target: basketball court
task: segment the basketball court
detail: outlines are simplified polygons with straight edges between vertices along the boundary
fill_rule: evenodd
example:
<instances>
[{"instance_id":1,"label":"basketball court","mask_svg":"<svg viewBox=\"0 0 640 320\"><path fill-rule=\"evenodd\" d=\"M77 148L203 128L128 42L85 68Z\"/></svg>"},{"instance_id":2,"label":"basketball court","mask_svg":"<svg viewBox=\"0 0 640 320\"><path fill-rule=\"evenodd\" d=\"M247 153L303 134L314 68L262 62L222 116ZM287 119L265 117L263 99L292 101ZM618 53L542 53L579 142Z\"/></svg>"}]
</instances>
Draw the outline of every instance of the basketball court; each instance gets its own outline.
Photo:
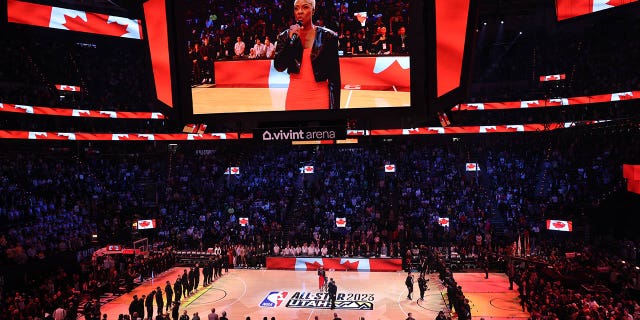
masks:
<instances>
[{"instance_id":1,"label":"basketball court","mask_svg":"<svg viewBox=\"0 0 640 320\"><path fill-rule=\"evenodd\" d=\"M412 300L407 299L407 290L404 284L405 272L328 272L327 276L334 279L338 287L338 293L335 310L330 310L326 292L319 291L316 271L246 270L229 270L228 274L217 280L211 285L204 288L200 286L198 292L183 300L180 309L180 314L186 309L190 317L197 311L203 320L210 312L211 308L215 308L218 314L226 310L229 319L259 319L275 317L280 320L285 319L314 319L315 315L320 319L333 319L334 312L343 319L385 319L392 320L405 319L410 311L415 319L434 319L441 310L447 311L444 298L446 291L435 274L429 275L429 289L425 294L424 301L418 301L419 291L416 283ZM490 274L488 279L484 279L484 273L461 273L453 275L472 305L473 319L527 319L529 314L521 311L516 290L508 290L508 282L505 274ZM137 287L133 291L116 298L102 306L102 313L108 314L108 319L117 319L119 314L127 314L129 305L134 294L140 296L148 294L159 285L164 290L165 281L173 283L184 268L176 267ZM154 303L154 318L156 308Z\"/></svg>"},{"instance_id":2,"label":"basketball court","mask_svg":"<svg viewBox=\"0 0 640 320\"><path fill-rule=\"evenodd\" d=\"M275 111L284 111L287 88L223 88L205 84L192 88L193 104L193 110L194 114ZM374 108L410 106L410 92L404 91L398 91L391 88L387 90L353 90L341 89L340 109Z\"/></svg>"}]
</instances>

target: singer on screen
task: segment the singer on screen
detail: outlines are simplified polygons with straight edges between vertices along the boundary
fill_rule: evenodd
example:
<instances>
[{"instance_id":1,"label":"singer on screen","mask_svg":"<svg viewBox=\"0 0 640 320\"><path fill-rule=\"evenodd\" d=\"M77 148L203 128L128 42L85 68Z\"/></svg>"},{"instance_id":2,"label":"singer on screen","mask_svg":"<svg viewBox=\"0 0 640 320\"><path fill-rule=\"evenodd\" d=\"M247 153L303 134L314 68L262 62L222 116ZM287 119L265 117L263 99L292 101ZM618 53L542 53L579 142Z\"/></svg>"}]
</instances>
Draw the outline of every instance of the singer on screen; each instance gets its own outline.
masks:
<instances>
[{"instance_id":1,"label":"singer on screen","mask_svg":"<svg viewBox=\"0 0 640 320\"><path fill-rule=\"evenodd\" d=\"M274 63L275 69L281 72L287 70L290 80L285 103L285 110L332 109L340 109L340 93L341 85L338 48L338 38L337 33L327 28L313 24L313 15L315 11L315 0L294 0L294 15L297 23L278 35Z\"/></svg>"}]
</instances>

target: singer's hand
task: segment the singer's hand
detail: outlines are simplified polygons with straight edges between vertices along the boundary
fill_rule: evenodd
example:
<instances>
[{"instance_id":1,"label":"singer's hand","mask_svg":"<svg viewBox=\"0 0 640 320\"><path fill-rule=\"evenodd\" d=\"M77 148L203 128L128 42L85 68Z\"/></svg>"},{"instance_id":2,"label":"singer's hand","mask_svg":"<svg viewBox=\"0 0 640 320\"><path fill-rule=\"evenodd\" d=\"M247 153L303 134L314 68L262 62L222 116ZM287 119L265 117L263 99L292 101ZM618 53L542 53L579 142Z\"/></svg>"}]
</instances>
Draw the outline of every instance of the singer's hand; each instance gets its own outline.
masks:
<instances>
[{"instance_id":1,"label":"singer's hand","mask_svg":"<svg viewBox=\"0 0 640 320\"><path fill-rule=\"evenodd\" d=\"M303 27L298 24L293 24L295 25L291 25L289 31L289 37L292 38L294 34L298 36L299 38L300 32Z\"/></svg>"}]
</instances>

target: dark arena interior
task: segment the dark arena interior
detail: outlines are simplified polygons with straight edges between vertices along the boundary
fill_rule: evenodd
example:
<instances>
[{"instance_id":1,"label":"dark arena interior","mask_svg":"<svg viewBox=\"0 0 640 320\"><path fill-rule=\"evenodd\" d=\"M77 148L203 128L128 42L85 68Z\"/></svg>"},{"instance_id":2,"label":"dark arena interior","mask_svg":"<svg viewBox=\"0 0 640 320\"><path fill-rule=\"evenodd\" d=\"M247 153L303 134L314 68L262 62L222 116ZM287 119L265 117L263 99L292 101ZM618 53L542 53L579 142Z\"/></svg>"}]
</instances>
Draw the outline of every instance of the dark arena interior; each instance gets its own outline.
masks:
<instances>
[{"instance_id":1,"label":"dark arena interior","mask_svg":"<svg viewBox=\"0 0 640 320\"><path fill-rule=\"evenodd\" d=\"M0 319L31 320L151 320L435 319L640 320L640 272L638 219L640 197L640 3L635 1L533 0L347 0L0 0L0 273ZM336 41L339 84L336 110L317 110L315 102L291 110L285 103L296 76L280 70L277 60L290 32L315 32ZM305 69L304 57L299 70L325 85L318 75L337 70ZM311 24L296 21L302 10L310 10Z\"/></svg>"}]
</instances>

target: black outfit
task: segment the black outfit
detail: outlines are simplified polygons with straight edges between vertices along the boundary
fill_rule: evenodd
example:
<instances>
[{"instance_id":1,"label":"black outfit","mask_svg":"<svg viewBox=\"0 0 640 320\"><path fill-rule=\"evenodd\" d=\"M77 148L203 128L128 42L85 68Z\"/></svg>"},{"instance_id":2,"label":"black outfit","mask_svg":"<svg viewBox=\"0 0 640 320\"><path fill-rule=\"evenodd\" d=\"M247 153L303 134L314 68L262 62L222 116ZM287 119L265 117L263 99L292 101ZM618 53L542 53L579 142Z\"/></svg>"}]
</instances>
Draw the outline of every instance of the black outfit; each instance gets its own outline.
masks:
<instances>
[{"instance_id":1,"label":"black outfit","mask_svg":"<svg viewBox=\"0 0 640 320\"><path fill-rule=\"evenodd\" d=\"M194 83L198 83L201 79L202 56L200 47L194 47L194 48L190 50L189 55L192 62L192 82Z\"/></svg>"},{"instance_id":2,"label":"black outfit","mask_svg":"<svg viewBox=\"0 0 640 320\"><path fill-rule=\"evenodd\" d=\"M408 54L409 52L409 43L408 38L405 33L405 35L397 35L393 38L392 45L393 53L396 54Z\"/></svg>"},{"instance_id":3,"label":"black outfit","mask_svg":"<svg viewBox=\"0 0 640 320\"><path fill-rule=\"evenodd\" d=\"M201 74L203 78L208 78L212 80L206 82L215 83L215 75L214 73L215 71L213 63L213 58L214 60L216 55L215 53L215 49L210 43L205 45L203 44L200 50L202 66L201 70Z\"/></svg>"},{"instance_id":4,"label":"black outfit","mask_svg":"<svg viewBox=\"0 0 640 320\"><path fill-rule=\"evenodd\" d=\"M424 300L424 294L427 289L427 280L422 277L421 276L418 280L418 284L420 292L420 300Z\"/></svg>"},{"instance_id":5,"label":"black outfit","mask_svg":"<svg viewBox=\"0 0 640 320\"><path fill-rule=\"evenodd\" d=\"M155 297L157 308L157 314L160 315L162 314L163 309L164 305L164 301L162 295L162 291L159 289L157 289L155 293Z\"/></svg>"},{"instance_id":6,"label":"black outfit","mask_svg":"<svg viewBox=\"0 0 640 320\"><path fill-rule=\"evenodd\" d=\"M188 282L187 291L189 295L192 293L193 289L195 289L195 272L193 268L189 270L188 275Z\"/></svg>"},{"instance_id":7,"label":"black outfit","mask_svg":"<svg viewBox=\"0 0 640 320\"><path fill-rule=\"evenodd\" d=\"M172 309L172 319L174 320L178 320L179 318L179 309L180 303L177 301L176 301L173 306Z\"/></svg>"},{"instance_id":8,"label":"black outfit","mask_svg":"<svg viewBox=\"0 0 640 320\"><path fill-rule=\"evenodd\" d=\"M195 266L194 269L194 290L198 290L197 289L199 285L200 279L200 268L199 266Z\"/></svg>"},{"instance_id":9,"label":"black outfit","mask_svg":"<svg viewBox=\"0 0 640 320\"><path fill-rule=\"evenodd\" d=\"M216 54L218 60L228 59L232 59L232 58L234 54L234 44L229 41L222 41L219 46L220 50L217 51Z\"/></svg>"},{"instance_id":10,"label":"black outfit","mask_svg":"<svg viewBox=\"0 0 640 320\"><path fill-rule=\"evenodd\" d=\"M315 81L319 82L324 81L328 81L329 93L329 109L340 109L340 100L341 82L338 51L338 34L331 30L317 25L311 53L311 60ZM300 39L296 37L293 42L289 36L289 30L285 30L277 36L277 44L275 52L274 65L276 70L281 72L285 70L289 73L299 73L302 59L303 48Z\"/></svg>"},{"instance_id":11,"label":"black outfit","mask_svg":"<svg viewBox=\"0 0 640 320\"><path fill-rule=\"evenodd\" d=\"M471 308L468 302L464 302L466 303L462 306L462 311L459 315L459 320L470 320L472 319L471 312Z\"/></svg>"},{"instance_id":12,"label":"black outfit","mask_svg":"<svg viewBox=\"0 0 640 320\"><path fill-rule=\"evenodd\" d=\"M412 299L413 287L413 277L410 275L408 275L405 281L405 284L408 290L408 294L407 297L408 299Z\"/></svg>"},{"instance_id":13,"label":"black outfit","mask_svg":"<svg viewBox=\"0 0 640 320\"><path fill-rule=\"evenodd\" d=\"M515 269L511 262L508 266L507 268L507 272L509 283L509 290L513 290L513 286L515 274Z\"/></svg>"},{"instance_id":14,"label":"black outfit","mask_svg":"<svg viewBox=\"0 0 640 320\"><path fill-rule=\"evenodd\" d=\"M485 279L488 279L489 265L488 259L485 259L484 263L483 261L483 266L485 273Z\"/></svg>"},{"instance_id":15,"label":"black outfit","mask_svg":"<svg viewBox=\"0 0 640 320\"><path fill-rule=\"evenodd\" d=\"M129 306L129 314L131 319L135 319L133 314L137 312L137 297L132 300ZM86 309L86 306L85 307Z\"/></svg>"},{"instance_id":16,"label":"black outfit","mask_svg":"<svg viewBox=\"0 0 640 320\"><path fill-rule=\"evenodd\" d=\"M175 302L179 302L182 298L182 284L180 278L178 278L174 284L173 289L174 294L174 298L173 301Z\"/></svg>"},{"instance_id":17,"label":"black outfit","mask_svg":"<svg viewBox=\"0 0 640 320\"><path fill-rule=\"evenodd\" d=\"M186 299L188 297L188 293L189 281L188 272L185 270L182 275L181 277L181 281L180 282L182 291L181 294L181 299L183 295Z\"/></svg>"},{"instance_id":18,"label":"black outfit","mask_svg":"<svg viewBox=\"0 0 640 320\"><path fill-rule=\"evenodd\" d=\"M390 51L391 51L392 45L391 47L391 42L388 36L384 35L377 35L376 34L375 39L372 43L373 47L373 52L379 54L384 54Z\"/></svg>"},{"instance_id":19,"label":"black outfit","mask_svg":"<svg viewBox=\"0 0 640 320\"><path fill-rule=\"evenodd\" d=\"M167 301L166 307L165 311L168 311L171 306L173 297L173 291L172 287L170 283L167 283L165 287L165 293Z\"/></svg>"},{"instance_id":20,"label":"black outfit","mask_svg":"<svg viewBox=\"0 0 640 320\"><path fill-rule=\"evenodd\" d=\"M145 319L144 312L145 307L144 305L145 299L146 297L144 296L137 300L137 307L136 311L138 312L138 316L143 319Z\"/></svg>"},{"instance_id":21,"label":"black outfit","mask_svg":"<svg viewBox=\"0 0 640 320\"><path fill-rule=\"evenodd\" d=\"M367 41L364 40L364 38L360 38L356 37L353 41L353 50L354 54L367 54L369 50Z\"/></svg>"},{"instance_id":22,"label":"black outfit","mask_svg":"<svg viewBox=\"0 0 640 320\"><path fill-rule=\"evenodd\" d=\"M331 281L328 285L328 291L331 304L331 309L333 309L335 308L335 304L337 292L337 287L335 283L336 282Z\"/></svg>"},{"instance_id":23,"label":"black outfit","mask_svg":"<svg viewBox=\"0 0 640 320\"><path fill-rule=\"evenodd\" d=\"M147 318L151 318L153 314L153 303L155 292L155 291L151 292L146 298L145 303L147 314Z\"/></svg>"}]
</instances>

